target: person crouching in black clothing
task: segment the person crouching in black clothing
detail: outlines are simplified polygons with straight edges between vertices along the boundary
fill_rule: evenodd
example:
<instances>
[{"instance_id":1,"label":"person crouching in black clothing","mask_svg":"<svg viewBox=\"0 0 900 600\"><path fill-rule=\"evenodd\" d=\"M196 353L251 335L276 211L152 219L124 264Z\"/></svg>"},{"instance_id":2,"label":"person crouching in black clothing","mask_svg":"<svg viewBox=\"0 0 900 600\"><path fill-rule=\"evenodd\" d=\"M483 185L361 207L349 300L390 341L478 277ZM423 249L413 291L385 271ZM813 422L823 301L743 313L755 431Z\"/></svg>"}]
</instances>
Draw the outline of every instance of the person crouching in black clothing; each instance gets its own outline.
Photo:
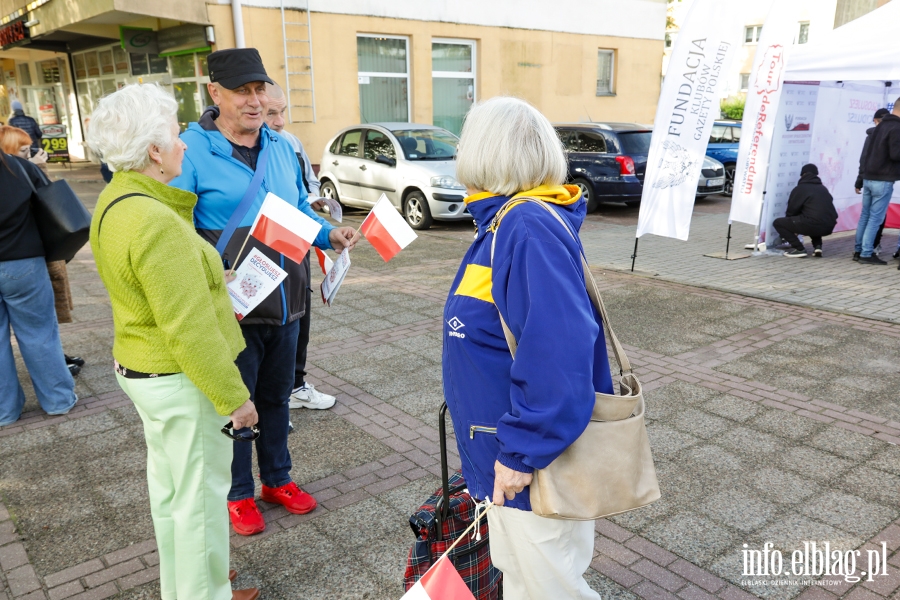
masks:
<instances>
[{"instance_id":1,"label":"person crouching in black clothing","mask_svg":"<svg viewBox=\"0 0 900 600\"><path fill-rule=\"evenodd\" d=\"M783 240L791 244L793 250L785 252L783 256L803 258L809 256L796 234L810 235L813 245L815 257L822 257L822 237L832 234L837 221L837 213L833 204L833 198L818 176L818 170L815 164L806 164L801 169L801 176L797 186L793 189L790 195L785 217L777 218L772 224Z\"/></svg>"}]
</instances>

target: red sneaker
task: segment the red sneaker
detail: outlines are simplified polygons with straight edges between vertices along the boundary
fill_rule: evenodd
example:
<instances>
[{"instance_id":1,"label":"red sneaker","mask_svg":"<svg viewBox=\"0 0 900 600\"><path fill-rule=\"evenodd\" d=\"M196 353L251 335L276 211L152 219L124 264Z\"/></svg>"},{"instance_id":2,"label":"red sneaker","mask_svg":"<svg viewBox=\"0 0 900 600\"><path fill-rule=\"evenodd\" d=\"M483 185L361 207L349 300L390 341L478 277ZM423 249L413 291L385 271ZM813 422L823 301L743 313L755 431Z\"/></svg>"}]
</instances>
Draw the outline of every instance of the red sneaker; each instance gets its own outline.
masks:
<instances>
[{"instance_id":1,"label":"red sneaker","mask_svg":"<svg viewBox=\"0 0 900 600\"><path fill-rule=\"evenodd\" d=\"M276 488L271 488L263 485L260 499L264 501L284 506L290 512L296 514L305 514L310 512L317 507L317 502L311 495L301 490L293 481L283 486Z\"/></svg>"},{"instance_id":2,"label":"red sneaker","mask_svg":"<svg viewBox=\"0 0 900 600\"><path fill-rule=\"evenodd\" d=\"M241 535L247 536L259 533L265 530L266 526L263 517L252 497L238 501L229 501L228 504L229 515L235 532Z\"/></svg>"}]
</instances>

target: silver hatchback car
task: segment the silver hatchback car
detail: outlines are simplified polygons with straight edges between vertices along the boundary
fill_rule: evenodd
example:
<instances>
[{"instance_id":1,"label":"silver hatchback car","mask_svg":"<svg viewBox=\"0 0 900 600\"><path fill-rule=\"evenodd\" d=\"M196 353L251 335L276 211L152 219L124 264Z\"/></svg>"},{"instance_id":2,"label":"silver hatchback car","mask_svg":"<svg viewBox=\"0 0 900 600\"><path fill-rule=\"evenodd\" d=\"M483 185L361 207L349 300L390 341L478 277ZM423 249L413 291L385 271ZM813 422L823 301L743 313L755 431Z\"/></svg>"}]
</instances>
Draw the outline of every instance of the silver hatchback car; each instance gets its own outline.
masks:
<instances>
[{"instance_id":1,"label":"silver hatchback car","mask_svg":"<svg viewBox=\"0 0 900 600\"><path fill-rule=\"evenodd\" d=\"M455 178L455 158L458 138L449 131L435 126L406 123L375 123L350 127L340 131L327 145L320 164L321 195L338 200L342 205L369 209L384 194L403 215L411 227L421 230L428 229L434 220L452 220L471 219L464 202L466 190Z\"/></svg>"}]
</instances>

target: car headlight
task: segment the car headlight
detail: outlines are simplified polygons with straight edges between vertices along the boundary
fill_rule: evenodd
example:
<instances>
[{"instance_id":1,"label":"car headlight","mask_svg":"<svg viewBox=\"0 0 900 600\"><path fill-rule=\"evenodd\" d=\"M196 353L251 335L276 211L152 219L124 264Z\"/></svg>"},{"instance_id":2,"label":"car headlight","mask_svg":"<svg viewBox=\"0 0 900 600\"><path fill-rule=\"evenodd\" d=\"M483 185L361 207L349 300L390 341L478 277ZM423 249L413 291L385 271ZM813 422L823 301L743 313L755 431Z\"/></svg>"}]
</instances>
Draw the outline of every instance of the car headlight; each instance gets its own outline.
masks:
<instances>
[{"instance_id":1,"label":"car headlight","mask_svg":"<svg viewBox=\"0 0 900 600\"><path fill-rule=\"evenodd\" d=\"M435 176L430 179L430 183L431 187L439 188L454 189L464 190L466 188L463 186L452 177L446 176Z\"/></svg>"}]
</instances>

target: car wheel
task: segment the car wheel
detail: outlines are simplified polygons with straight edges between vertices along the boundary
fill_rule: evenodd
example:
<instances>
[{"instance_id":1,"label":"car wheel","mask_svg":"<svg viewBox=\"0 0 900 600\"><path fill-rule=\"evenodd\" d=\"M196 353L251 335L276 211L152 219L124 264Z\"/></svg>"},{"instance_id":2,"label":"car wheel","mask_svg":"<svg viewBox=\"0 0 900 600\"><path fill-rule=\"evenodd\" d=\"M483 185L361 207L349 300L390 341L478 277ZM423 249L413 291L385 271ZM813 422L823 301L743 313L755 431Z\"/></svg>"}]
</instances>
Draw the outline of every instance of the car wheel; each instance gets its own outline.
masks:
<instances>
[{"instance_id":1,"label":"car wheel","mask_svg":"<svg viewBox=\"0 0 900 600\"><path fill-rule=\"evenodd\" d=\"M408 194L404 202L404 216L407 222L413 229L420 230L425 230L429 229L433 222L433 220L427 200L421 192L415 191Z\"/></svg>"},{"instance_id":2,"label":"car wheel","mask_svg":"<svg viewBox=\"0 0 900 600\"><path fill-rule=\"evenodd\" d=\"M331 181L326 181L322 183L320 189L320 193L322 197L336 200L340 203L340 199L337 192L336 188Z\"/></svg>"},{"instance_id":3,"label":"car wheel","mask_svg":"<svg viewBox=\"0 0 900 600\"><path fill-rule=\"evenodd\" d=\"M725 166L725 178L724 195L731 196L733 195L734 182L735 168L735 164L729 164Z\"/></svg>"},{"instance_id":4,"label":"car wheel","mask_svg":"<svg viewBox=\"0 0 900 600\"><path fill-rule=\"evenodd\" d=\"M578 178L573 180L573 184L579 187L582 195L586 202L586 209L587 213L591 213L597 210L599 204L595 197L591 183L585 179Z\"/></svg>"}]
</instances>

